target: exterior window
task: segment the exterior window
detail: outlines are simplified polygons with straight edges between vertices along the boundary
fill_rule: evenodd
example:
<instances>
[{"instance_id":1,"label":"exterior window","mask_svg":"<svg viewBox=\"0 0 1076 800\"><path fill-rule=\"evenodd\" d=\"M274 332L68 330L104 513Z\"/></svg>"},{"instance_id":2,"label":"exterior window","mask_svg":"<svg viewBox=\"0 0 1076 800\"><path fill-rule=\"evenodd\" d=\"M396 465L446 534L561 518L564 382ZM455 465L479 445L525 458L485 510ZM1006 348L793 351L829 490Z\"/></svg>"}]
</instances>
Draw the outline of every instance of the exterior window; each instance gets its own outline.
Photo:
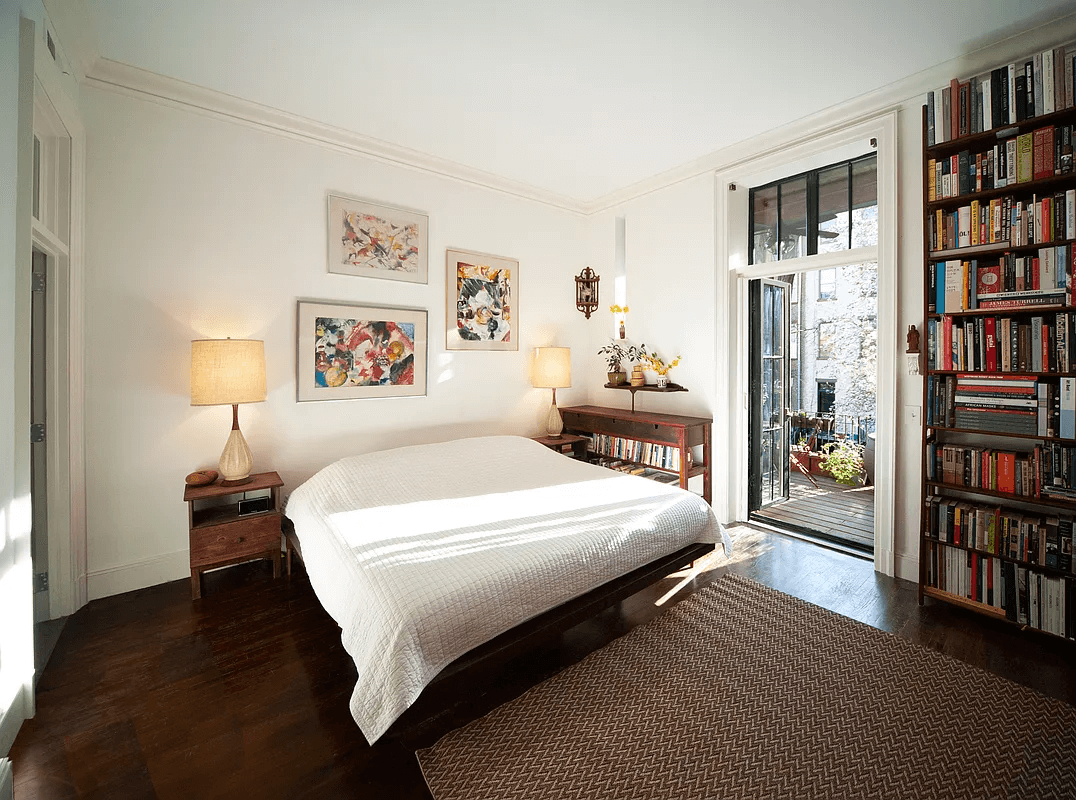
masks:
<instances>
[{"instance_id":1,"label":"exterior window","mask_svg":"<svg viewBox=\"0 0 1076 800\"><path fill-rule=\"evenodd\" d=\"M823 359L830 359L835 357L835 334L836 324L833 322L820 322L818 326L818 358Z\"/></svg>"},{"instance_id":2,"label":"exterior window","mask_svg":"<svg viewBox=\"0 0 1076 800\"><path fill-rule=\"evenodd\" d=\"M817 409L819 414L833 414L835 395L835 381L831 380L817 380Z\"/></svg>"},{"instance_id":3,"label":"exterior window","mask_svg":"<svg viewBox=\"0 0 1076 800\"><path fill-rule=\"evenodd\" d=\"M836 299L837 295L837 268L819 270L819 289L818 300L829 300Z\"/></svg>"},{"instance_id":4,"label":"exterior window","mask_svg":"<svg viewBox=\"0 0 1076 800\"><path fill-rule=\"evenodd\" d=\"M865 156L794 176L751 190L751 264L757 264L877 245L877 160L875 154Z\"/></svg>"}]
</instances>

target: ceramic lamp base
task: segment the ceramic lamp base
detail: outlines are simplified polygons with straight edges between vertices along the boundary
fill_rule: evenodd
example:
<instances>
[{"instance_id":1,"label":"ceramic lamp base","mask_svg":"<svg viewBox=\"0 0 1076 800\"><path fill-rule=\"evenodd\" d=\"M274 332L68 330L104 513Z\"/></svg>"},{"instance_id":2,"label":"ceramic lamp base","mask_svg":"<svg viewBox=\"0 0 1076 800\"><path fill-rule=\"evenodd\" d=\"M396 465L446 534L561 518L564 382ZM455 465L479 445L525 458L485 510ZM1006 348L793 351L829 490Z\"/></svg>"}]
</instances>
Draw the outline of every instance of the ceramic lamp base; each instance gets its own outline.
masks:
<instances>
[{"instance_id":1,"label":"ceramic lamp base","mask_svg":"<svg viewBox=\"0 0 1076 800\"><path fill-rule=\"evenodd\" d=\"M552 405L547 420L547 435L552 438L558 438L562 435L563 427L563 421L557 406Z\"/></svg>"},{"instance_id":2,"label":"ceramic lamp base","mask_svg":"<svg viewBox=\"0 0 1076 800\"><path fill-rule=\"evenodd\" d=\"M219 470L223 485L239 485L250 481L249 477L253 464L252 454L239 428L232 428L219 462Z\"/></svg>"}]
</instances>

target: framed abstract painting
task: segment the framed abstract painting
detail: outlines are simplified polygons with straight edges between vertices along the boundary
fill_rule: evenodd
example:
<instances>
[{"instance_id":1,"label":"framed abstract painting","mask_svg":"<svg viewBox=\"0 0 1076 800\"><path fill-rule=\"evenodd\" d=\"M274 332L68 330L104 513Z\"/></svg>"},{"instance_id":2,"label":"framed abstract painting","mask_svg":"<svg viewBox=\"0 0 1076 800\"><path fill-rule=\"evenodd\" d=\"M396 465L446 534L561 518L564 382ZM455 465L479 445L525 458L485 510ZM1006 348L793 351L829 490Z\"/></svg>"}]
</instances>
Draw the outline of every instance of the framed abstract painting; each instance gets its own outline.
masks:
<instances>
[{"instance_id":1,"label":"framed abstract painting","mask_svg":"<svg viewBox=\"0 0 1076 800\"><path fill-rule=\"evenodd\" d=\"M423 396L426 392L427 358L427 314L425 310L310 301L298 301L297 372L297 401L311 401L390 397Z\"/></svg>"},{"instance_id":2,"label":"framed abstract painting","mask_svg":"<svg viewBox=\"0 0 1076 800\"><path fill-rule=\"evenodd\" d=\"M428 280L428 216L419 212L337 195L329 194L328 201L329 272L426 284Z\"/></svg>"},{"instance_id":3,"label":"framed abstract painting","mask_svg":"<svg viewBox=\"0 0 1076 800\"><path fill-rule=\"evenodd\" d=\"M519 300L519 266L517 260L449 248L446 255L447 272L446 277L446 347L450 350L518 350L519 332L518 304Z\"/></svg>"}]
</instances>

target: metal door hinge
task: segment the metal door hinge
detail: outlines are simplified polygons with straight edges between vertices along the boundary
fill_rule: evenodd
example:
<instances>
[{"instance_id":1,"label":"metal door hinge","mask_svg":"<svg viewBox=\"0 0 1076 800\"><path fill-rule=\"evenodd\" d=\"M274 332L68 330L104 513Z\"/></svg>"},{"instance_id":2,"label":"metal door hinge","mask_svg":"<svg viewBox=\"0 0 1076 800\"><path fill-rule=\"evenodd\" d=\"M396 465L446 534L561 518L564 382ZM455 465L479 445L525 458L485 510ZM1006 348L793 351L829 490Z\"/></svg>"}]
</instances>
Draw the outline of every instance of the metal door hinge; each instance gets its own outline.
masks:
<instances>
[{"instance_id":1,"label":"metal door hinge","mask_svg":"<svg viewBox=\"0 0 1076 800\"><path fill-rule=\"evenodd\" d=\"M32 292L46 292L46 273L40 272L32 272Z\"/></svg>"},{"instance_id":2,"label":"metal door hinge","mask_svg":"<svg viewBox=\"0 0 1076 800\"><path fill-rule=\"evenodd\" d=\"M48 572L43 572L41 573L35 573L34 578L34 592L39 593L48 591L49 587L49 581Z\"/></svg>"},{"instance_id":3,"label":"metal door hinge","mask_svg":"<svg viewBox=\"0 0 1076 800\"><path fill-rule=\"evenodd\" d=\"M40 443L45 441L46 437L46 426L42 423L36 423L30 425L30 439L31 443Z\"/></svg>"}]
</instances>

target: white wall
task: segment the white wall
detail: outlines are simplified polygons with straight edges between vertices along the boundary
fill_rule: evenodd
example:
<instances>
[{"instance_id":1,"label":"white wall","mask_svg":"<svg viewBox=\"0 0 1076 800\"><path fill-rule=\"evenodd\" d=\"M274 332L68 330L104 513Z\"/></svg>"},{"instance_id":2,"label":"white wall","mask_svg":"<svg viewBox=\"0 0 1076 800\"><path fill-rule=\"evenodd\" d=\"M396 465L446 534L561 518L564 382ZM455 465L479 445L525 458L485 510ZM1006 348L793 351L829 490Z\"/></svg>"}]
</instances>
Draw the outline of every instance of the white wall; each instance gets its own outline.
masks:
<instances>
[{"instance_id":1,"label":"white wall","mask_svg":"<svg viewBox=\"0 0 1076 800\"><path fill-rule=\"evenodd\" d=\"M466 435L540 433L548 406L550 391L531 389L528 376L530 349L543 344L575 346L586 338L585 318L574 308L574 275L583 267L585 219L577 215L467 184L100 89L86 89L82 102L87 135L86 424L89 589L91 599L189 575L186 508L182 501L183 477L196 468L215 467L230 426L229 407L191 408L189 393L190 340L202 337L249 337L265 339L268 401L240 408L240 422L259 470L278 470L290 489L325 465L348 454ZM296 404L296 302L298 298L419 307L429 309L429 393L427 397ZM419 209L430 214L430 276L428 286L326 273L326 195L329 190ZM446 352L444 251L449 245L516 258L520 263L518 311L521 334L519 352ZM584 400L584 391L569 388L557 394L562 406ZM587 363L575 348L577 379Z\"/></svg>"},{"instance_id":2,"label":"white wall","mask_svg":"<svg viewBox=\"0 0 1076 800\"><path fill-rule=\"evenodd\" d=\"M627 286L627 345L643 343L667 362L680 353L681 363L669 373L670 380L689 388L689 392L657 395L637 393L636 409L658 412L709 415L716 405L713 372L714 356L713 321L714 264L714 195L712 175L702 175L591 217L588 241L589 262L605 280L613 274L615 217L625 217L625 267ZM590 401L605 406L631 408L629 392L602 388L607 375L604 358L595 353L610 340L611 327L609 305L614 303L611 285L602 287L601 306L592 318L587 374ZM647 372L649 382L654 382L654 373Z\"/></svg>"},{"instance_id":3,"label":"white wall","mask_svg":"<svg viewBox=\"0 0 1076 800\"><path fill-rule=\"evenodd\" d=\"M950 77L978 74L1032 52L1066 43L1076 34L1076 17L1070 16L1064 22L1016 35L1004 43L901 81L896 87L821 113L699 161L698 174L674 173L675 182L661 188L648 181L638 197L620 202L592 216L588 252L600 274L604 265L611 271L613 219L623 215L627 230L627 289L631 337L662 350L679 350L684 358L673 379L691 389L689 395L638 395L648 410L678 413L713 413L716 450L721 451L720 424L729 414L724 378L713 374L714 345L727 331L729 309L715 304L715 275L726 267L715 264L714 253L723 251L721 226L714 216L714 174L803 141L806 132L840 128L890 109L898 110L898 340L903 354L904 333L910 323L924 329L922 241L922 157L921 108L927 90L948 84ZM906 375L902 368L897 376L896 467L894 548L896 575L911 580L918 580L918 546L922 459L920 425L910 419L909 408L922 406L922 377ZM600 404L627 406L627 395L601 388L605 376L588 373L590 401ZM720 493L720 462L715 473L715 511L722 517ZM592 346L595 351L606 338L604 327ZM791 165L788 174L796 174L803 166Z\"/></svg>"},{"instance_id":4,"label":"white wall","mask_svg":"<svg viewBox=\"0 0 1076 800\"><path fill-rule=\"evenodd\" d=\"M28 270L28 260L29 217L19 218L25 207L17 209L19 194L20 125L25 126L27 107L19 103L20 63L20 29L23 17L36 23L39 32L46 12L38 0L0 4L0 177L0 291L0 386L5 387L0 392L0 756L6 754L23 719L32 712L33 704L30 688L33 672L30 536L28 452L27 431L28 377L15 372L21 356L16 352L16 343L29 337L16 334L16 323L22 319L28 297L19 303L20 269Z\"/></svg>"}]
</instances>

